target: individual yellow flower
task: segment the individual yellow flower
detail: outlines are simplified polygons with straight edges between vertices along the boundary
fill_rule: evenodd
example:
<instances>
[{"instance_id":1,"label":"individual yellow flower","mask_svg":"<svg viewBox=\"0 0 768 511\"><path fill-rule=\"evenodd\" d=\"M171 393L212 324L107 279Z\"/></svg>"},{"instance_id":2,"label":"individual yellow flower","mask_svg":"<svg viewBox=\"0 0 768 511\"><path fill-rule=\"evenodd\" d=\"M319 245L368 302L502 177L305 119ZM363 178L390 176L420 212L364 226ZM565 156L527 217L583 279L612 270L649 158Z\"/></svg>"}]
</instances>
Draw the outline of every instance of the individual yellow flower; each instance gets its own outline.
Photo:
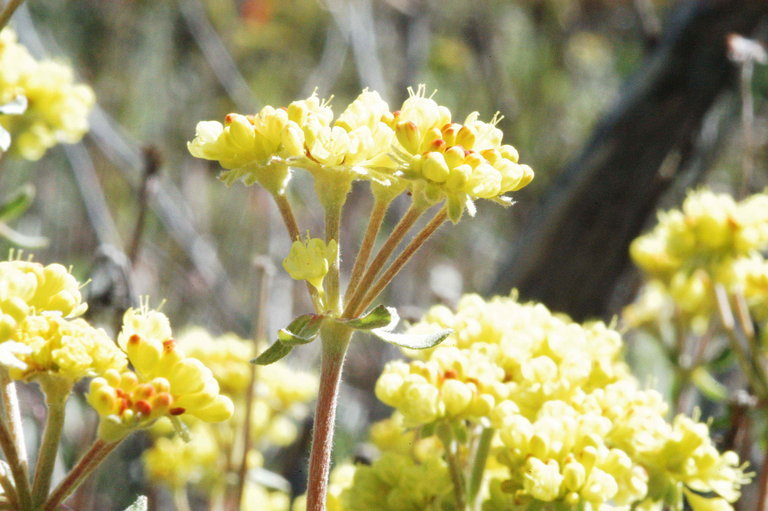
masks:
<instances>
[{"instance_id":1,"label":"individual yellow flower","mask_svg":"<svg viewBox=\"0 0 768 511\"><path fill-rule=\"evenodd\" d=\"M319 293L323 294L323 281L325 276L338 257L338 245L335 239L327 243L319 238L312 238L305 241L297 240L293 242L289 254L283 261L283 267L294 280L307 280Z\"/></svg>"},{"instance_id":2,"label":"individual yellow flower","mask_svg":"<svg viewBox=\"0 0 768 511\"><path fill-rule=\"evenodd\" d=\"M0 116L0 124L11 133L13 140L10 151L26 159L37 160L51 147L59 143L74 143L80 140L88 128L87 117L95 102L93 91L86 85L74 83L74 77L71 69L63 64L51 61L36 61L23 46L19 44L12 30L5 28L0 35L0 82L0 105L18 95L26 97L29 108L21 115Z\"/></svg>"}]
</instances>

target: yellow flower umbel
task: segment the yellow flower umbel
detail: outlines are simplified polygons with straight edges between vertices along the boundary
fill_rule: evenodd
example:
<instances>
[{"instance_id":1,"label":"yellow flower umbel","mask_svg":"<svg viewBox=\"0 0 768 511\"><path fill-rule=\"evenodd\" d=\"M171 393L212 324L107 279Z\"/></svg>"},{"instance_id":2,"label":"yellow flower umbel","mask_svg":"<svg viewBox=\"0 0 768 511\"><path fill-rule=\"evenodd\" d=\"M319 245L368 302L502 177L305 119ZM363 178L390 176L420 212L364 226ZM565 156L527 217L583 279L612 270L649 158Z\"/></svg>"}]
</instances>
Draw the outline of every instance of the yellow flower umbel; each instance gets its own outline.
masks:
<instances>
[{"instance_id":1,"label":"yellow flower umbel","mask_svg":"<svg viewBox=\"0 0 768 511\"><path fill-rule=\"evenodd\" d=\"M219 393L219 386L211 371L198 360L184 355L173 340L167 318L157 311L129 309L125 315L123 325L118 341L136 371L121 372L112 370L91 382L88 400L101 416L99 436L106 441L119 440L134 429L147 427L162 416L178 417L187 414L208 422L219 422L227 419L234 413L231 399Z\"/></svg>"},{"instance_id":2,"label":"yellow flower umbel","mask_svg":"<svg viewBox=\"0 0 768 511\"><path fill-rule=\"evenodd\" d=\"M299 126L288 118L288 111L266 106L257 115L247 116L232 113L226 116L224 124L214 121L198 122L195 139L188 144L189 151L195 157L218 161L223 168L228 169L220 175L222 180L229 185L241 179L246 185L258 183L273 194L282 195L289 179L288 165L293 158L303 155L304 135Z\"/></svg>"},{"instance_id":3,"label":"yellow flower umbel","mask_svg":"<svg viewBox=\"0 0 768 511\"><path fill-rule=\"evenodd\" d=\"M21 115L8 116L0 115L0 124L12 134L11 152L29 160L37 160L51 147L59 143L74 143L79 141L88 129L87 117L95 102L93 91L86 85L74 83L74 77L71 69L63 64L51 61L36 61L23 46L18 43L12 30L6 28L0 34L0 104L4 104L18 95L27 97L28 109Z\"/></svg>"},{"instance_id":4,"label":"yellow flower umbel","mask_svg":"<svg viewBox=\"0 0 768 511\"><path fill-rule=\"evenodd\" d=\"M109 369L122 370L127 364L125 356L103 330L94 328L84 320L74 319L85 311L87 305L82 302L79 282L60 264L52 264L47 266L29 261L0 261L0 342L16 342L27 347L26 353L16 355L21 364L9 367L11 378L30 380L43 378L58 381L68 390L73 384L83 378L100 375Z\"/></svg>"},{"instance_id":5,"label":"yellow flower umbel","mask_svg":"<svg viewBox=\"0 0 768 511\"><path fill-rule=\"evenodd\" d=\"M486 300L470 294L462 298L455 312L443 306L434 307L411 331L426 332L449 327L455 331L442 346L424 351L406 351L417 360L390 362L376 384L377 397L398 410L392 419L373 428L375 443L383 452L384 467L398 460L396 469L386 471L374 485L365 475L380 472L379 461L368 468L358 467L353 485L343 495L352 510L371 505L394 490L389 485L419 493L398 477L409 472L405 465L424 463L431 456L447 463L453 478L441 484L451 488L441 509L465 509L465 503L479 498L485 511L540 508L623 509L635 506L647 508L665 505L680 511L685 499L698 510L713 506L728 510L738 498L741 486L749 480L735 452L719 453L713 445L706 424L680 414L671 424L666 419L668 408L658 392L641 389L621 358L622 341L619 333L601 323L580 325L537 304L522 304L508 296ZM471 482L480 462L486 475L479 485ZM486 457L472 458L485 449Z\"/></svg>"}]
</instances>

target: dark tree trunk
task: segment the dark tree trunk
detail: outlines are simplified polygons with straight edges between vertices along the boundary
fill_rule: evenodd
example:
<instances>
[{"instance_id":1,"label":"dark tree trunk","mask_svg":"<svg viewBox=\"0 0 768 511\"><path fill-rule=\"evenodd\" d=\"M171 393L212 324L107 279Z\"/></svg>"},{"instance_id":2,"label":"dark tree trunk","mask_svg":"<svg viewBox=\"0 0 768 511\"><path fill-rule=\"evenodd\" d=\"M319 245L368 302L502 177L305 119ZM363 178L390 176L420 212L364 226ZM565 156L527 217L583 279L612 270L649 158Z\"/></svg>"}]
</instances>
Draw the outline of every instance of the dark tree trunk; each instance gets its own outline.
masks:
<instances>
[{"instance_id":1,"label":"dark tree trunk","mask_svg":"<svg viewBox=\"0 0 768 511\"><path fill-rule=\"evenodd\" d=\"M736 69L726 56L726 36L731 33L751 34L760 22L768 19L768 0L702 0L682 3L672 15L665 33L654 51L625 87L619 102L598 125L585 149L559 176L522 236L519 244L502 267L494 284L494 292L505 293L516 286L522 298L539 300L556 310L568 313L576 319L605 315L613 289L628 264L628 245L639 233L647 218L654 210L660 196L682 172L693 158L704 118L719 95L735 83Z\"/></svg>"}]
</instances>

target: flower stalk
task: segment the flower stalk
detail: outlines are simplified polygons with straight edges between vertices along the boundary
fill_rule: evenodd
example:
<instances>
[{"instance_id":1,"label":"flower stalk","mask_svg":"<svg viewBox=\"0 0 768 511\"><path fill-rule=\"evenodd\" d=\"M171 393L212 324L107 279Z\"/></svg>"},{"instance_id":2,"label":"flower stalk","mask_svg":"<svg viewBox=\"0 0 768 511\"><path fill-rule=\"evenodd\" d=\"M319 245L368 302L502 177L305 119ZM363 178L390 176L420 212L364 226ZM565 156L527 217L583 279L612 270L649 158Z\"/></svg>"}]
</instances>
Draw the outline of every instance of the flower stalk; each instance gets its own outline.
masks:
<instances>
[{"instance_id":1,"label":"flower stalk","mask_svg":"<svg viewBox=\"0 0 768 511\"><path fill-rule=\"evenodd\" d=\"M427 240L447 219L447 210L444 206L435 215L424 227L406 246L374 284L370 286L358 305L354 310L352 317L361 314L381 293L389 284L410 259Z\"/></svg>"},{"instance_id":2,"label":"flower stalk","mask_svg":"<svg viewBox=\"0 0 768 511\"><path fill-rule=\"evenodd\" d=\"M99 438L93 444L50 495L42 507L42 511L55 511L60 505L96 468L119 444L121 440L111 442L107 442Z\"/></svg>"},{"instance_id":3,"label":"flower stalk","mask_svg":"<svg viewBox=\"0 0 768 511\"><path fill-rule=\"evenodd\" d=\"M343 364L353 330L336 322L326 322L321 330L321 337L322 347L320 385L315 415L309 466L309 472L307 494L307 511L324 511L325 507L328 485L338 394Z\"/></svg>"},{"instance_id":4,"label":"flower stalk","mask_svg":"<svg viewBox=\"0 0 768 511\"><path fill-rule=\"evenodd\" d=\"M47 413L44 431L35 468L32 490L32 499L35 506L39 506L44 503L49 490L65 419L65 404L71 389L71 385L49 379L42 379L41 384L46 397Z\"/></svg>"},{"instance_id":5,"label":"flower stalk","mask_svg":"<svg viewBox=\"0 0 768 511\"><path fill-rule=\"evenodd\" d=\"M391 199L382 199L376 197L369 219L369 221L351 272L349 283L346 291L348 295L352 295L356 290L368 262L385 217L391 203Z\"/></svg>"},{"instance_id":6,"label":"flower stalk","mask_svg":"<svg viewBox=\"0 0 768 511\"><path fill-rule=\"evenodd\" d=\"M355 289L348 298L342 317L347 318L355 317L363 307L361 305L364 296L370 287L374 280L394 251L419 218L423 215L428 206L424 202L415 200L407 211L394 228L361 278L359 283Z\"/></svg>"},{"instance_id":7,"label":"flower stalk","mask_svg":"<svg viewBox=\"0 0 768 511\"><path fill-rule=\"evenodd\" d=\"M31 491L27 475L26 465L21 463L15 441L5 421L0 421L0 446L13 476L15 487L16 496L18 497L18 502L22 511L32 511L32 504Z\"/></svg>"}]
</instances>

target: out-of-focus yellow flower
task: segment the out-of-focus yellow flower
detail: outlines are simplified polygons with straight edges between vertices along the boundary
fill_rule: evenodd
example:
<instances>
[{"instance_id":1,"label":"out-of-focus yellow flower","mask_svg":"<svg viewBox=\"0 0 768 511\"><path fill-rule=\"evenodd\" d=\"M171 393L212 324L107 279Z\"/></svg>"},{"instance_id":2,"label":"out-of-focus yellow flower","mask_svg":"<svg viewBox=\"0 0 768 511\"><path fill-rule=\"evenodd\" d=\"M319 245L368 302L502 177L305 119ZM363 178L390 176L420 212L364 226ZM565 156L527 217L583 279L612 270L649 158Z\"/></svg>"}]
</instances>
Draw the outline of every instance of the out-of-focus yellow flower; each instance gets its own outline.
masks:
<instances>
[{"instance_id":1,"label":"out-of-focus yellow flower","mask_svg":"<svg viewBox=\"0 0 768 511\"><path fill-rule=\"evenodd\" d=\"M734 452L719 453L714 447L706 423L679 415L671 425L666 419L668 407L658 392L641 389L621 358L622 341L619 333L601 323L578 324L537 304L519 304L514 297L499 297L487 300L471 294L461 299L455 312L441 305L432 309L411 330L423 333L450 327L455 332L439 347L421 352L407 352L418 360L390 362L376 384L377 397L398 410L394 417L371 430L374 442L383 452L384 468L400 460L391 481L415 491L396 477L407 472L403 459L426 463L430 456L439 458L450 449L460 464L465 450L479 440L470 436L482 430L494 432L487 467L487 479L481 490L484 510L543 507L599 509L670 506L678 510L689 491L711 501L690 503L702 509L729 505L738 498L740 489L749 479ZM362 475L374 470L358 468L354 484L344 495L359 495L358 504L364 496L391 494L392 490L375 478L376 486ZM431 446L422 457L418 445L428 439L443 441L443 448ZM440 429L456 436L445 444Z\"/></svg>"},{"instance_id":2,"label":"out-of-focus yellow flower","mask_svg":"<svg viewBox=\"0 0 768 511\"><path fill-rule=\"evenodd\" d=\"M82 300L79 283L62 265L52 264L47 266L29 261L1 261L0 266L0 342L11 338L21 322L29 315L40 314L54 314L66 317L76 317L85 312L87 306Z\"/></svg>"},{"instance_id":3,"label":"out-of-focus yellow flower","mask_svg":"<svg viewBox=\"0 0 768 511\"><path fill-rule=\"evenodd\" d=\"M19 95L27 98L28 108L22 115L6 116L0 115L0 124L11 133L13 140L10 151L28 160L38 160L51 147L59 143L74 143L80 140L88 128L87 117L95 102L93 91L86 85L74 83L74 77L71 69L63 64L51 61L36 61L23 46L17 42L15 33L6 27L0 35L0 105Z\"/></svg>"},{"instance_id":4,"label":"out-of-focus yellow flower","mask_svg":"<svg viewBox=\"0 0 768 511\"><path fill-rule=\"evenodd\" d=\"M254 345L252 341L244 340L233 334L227 334L215 337L203 328L197 327L187 330L179 336L178 343L186 354L201 361L212 371L220 386L222 392L232 397L244 395L250 380L250 361L254 356Z\"/></svg>"},{"instance_id":5,"label":"out-of-focus yellow flower","mask_svg":"<svg viewBox=\"0 0 768 511\"><path fill-rule=\"evenodd\" d=\"M167 415L178 417L187 414L208 422L219 422L228 419L233 414L233 404L230 398L220 394L218 383L209 369L198 360L184 355L170 336L170 328L167 318L161 313L143 308L139 310L131 309L124 315L124 326L118 338L119 344L126 352L135 371L109 371L102 377L94 379L91 383L88 401L101 415L99 435L104 439L117 440L132 430L149 426L158 418Z\"/></svg>"},{"instance_id":6,"label":"out-of-focus yellow flower","mask_svg":"<svg viewBox=\"0 0 768 511\"><path fill-rule=\"evenodd\" d=\"M122 370L126 365L126 358L104 331L93 327L85 321L75 318L85 311L87 305L82 302L79 283L63 266L56 264L44 265L30 261L0 261L0 342L9 342L26 346L25 350L17 351L15 358L18 362L9 364L11 378L31 380L40 377L48 377L60 380L68 387L84 377L97 376L109 369Z\"/></svg>"},{"instance_id":7,"label":"out-of-focus yellow flower","mask_svg":"<svg viewBox=\"0 0 768 511\"><path fill-rule=\"evenodd\" d=\"M297 240L293 242L289 254L283 261L283 267L294 280L307 280L319 293L323 294L323 281L325 276L338 257L338 245L335 239L327 243L319 238L312 238L305 241Z\"/></svg>"},{"instance_id":8,"label":"out-of-focus yellow flower","mask_svg":"<svg viewBox=\"0 0 768 511\"><path fill-rule=\"evenodd\" d=\"M199 421L191 429L190 439L186 441L178 436L157 438L151 447L144 452L142 456L149 479L155 482L160 482L172 489L178 489L183 488L188 484L198 483L208 472L208 468L215 467L224 453L220 450L215 437L208 424Z\"/></svg>"}]
</instances>

